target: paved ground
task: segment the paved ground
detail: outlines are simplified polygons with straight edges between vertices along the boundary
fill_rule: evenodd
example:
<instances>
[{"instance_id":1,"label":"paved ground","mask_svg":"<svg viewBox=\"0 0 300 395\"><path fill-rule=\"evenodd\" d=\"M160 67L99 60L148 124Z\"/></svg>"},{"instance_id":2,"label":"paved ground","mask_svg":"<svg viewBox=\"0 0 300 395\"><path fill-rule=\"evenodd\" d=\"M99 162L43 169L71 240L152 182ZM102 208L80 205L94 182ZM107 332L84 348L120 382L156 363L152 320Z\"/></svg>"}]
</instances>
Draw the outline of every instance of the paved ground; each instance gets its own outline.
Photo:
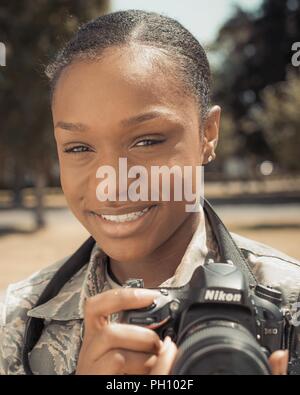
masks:
<instances>
[{"instance_id":1,"label":"paved ground","mask_svg":"<svg viewBox=\"0 0 300 395\"><path fill-rule=\"evenodd\" d=\"M33 219L30 211L18 210L0 210L0 295L9 283L21 280L41 268L49 265L72 252L89 236L87 232L66 208L47 209L47 217L48 227L40 231L32 233ZM236 206L238 205L214 206L228 227L235 232L271 245L283 251L300 259L300 204L289 204L285 205L274 205L270 206L250 205Z\"/></svg>"}]
</instances>

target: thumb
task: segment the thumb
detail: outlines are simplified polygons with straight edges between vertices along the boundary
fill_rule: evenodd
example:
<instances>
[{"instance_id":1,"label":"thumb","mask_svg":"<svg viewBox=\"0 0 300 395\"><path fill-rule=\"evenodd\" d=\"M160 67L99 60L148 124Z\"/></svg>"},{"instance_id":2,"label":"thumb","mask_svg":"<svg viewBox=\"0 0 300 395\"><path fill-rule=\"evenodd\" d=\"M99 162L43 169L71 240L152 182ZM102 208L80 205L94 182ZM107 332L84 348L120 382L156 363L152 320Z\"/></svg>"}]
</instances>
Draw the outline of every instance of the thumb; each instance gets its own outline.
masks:
<instances>
[{"instance_id":1,"label":"thumb","mask_svg":"<svg viewBox=\"0 0 300 395\"><path fill-rule=\"evenodd\" d=\"M288 366L288 350L280 350L273 352L269 358L269 362L271 369L273 375L285 375L287 374Z\"/></svg>"}]
</instances>

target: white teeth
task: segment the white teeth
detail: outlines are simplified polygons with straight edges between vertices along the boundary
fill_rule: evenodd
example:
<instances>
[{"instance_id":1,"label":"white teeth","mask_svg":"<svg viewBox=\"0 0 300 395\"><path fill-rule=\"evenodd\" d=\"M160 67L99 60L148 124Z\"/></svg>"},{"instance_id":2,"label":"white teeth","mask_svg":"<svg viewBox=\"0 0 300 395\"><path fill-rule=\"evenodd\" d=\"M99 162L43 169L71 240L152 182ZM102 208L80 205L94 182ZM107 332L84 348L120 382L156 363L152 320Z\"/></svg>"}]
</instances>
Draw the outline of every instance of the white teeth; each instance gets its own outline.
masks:
<instances>
[{"instance_id":1,"label":"white teeth","mask_svg":"<svg viewBox=\"0 0 300 395\"><path fill-rule=\"evenodd\" d=\"M131 213L120 215L102 215L100 216L106 220L114 222L126 222L133 221L145 214L151 208L147 207L149 208L146 208L141 211Z\"/></svg>"}]
</instances>

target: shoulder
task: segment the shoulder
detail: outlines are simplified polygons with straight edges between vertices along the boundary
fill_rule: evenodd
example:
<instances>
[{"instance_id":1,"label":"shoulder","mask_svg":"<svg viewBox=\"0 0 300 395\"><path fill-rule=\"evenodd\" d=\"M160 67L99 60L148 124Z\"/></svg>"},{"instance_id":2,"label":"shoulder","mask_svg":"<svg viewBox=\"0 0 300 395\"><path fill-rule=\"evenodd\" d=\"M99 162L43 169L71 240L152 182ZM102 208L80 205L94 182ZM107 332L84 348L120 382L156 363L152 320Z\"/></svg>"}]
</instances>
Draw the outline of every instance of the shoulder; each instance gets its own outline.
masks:
<instances>
[{"instance_id":1,"label":"shoulder","mask_svg":"<svg viewBox=\"0 0 300 395\"><path fill-rule=\"evenodd\" d=\"M24 312L32 307L36 302L42 292L57 270L65 263L69 256L67 256L40 270L35 272L21 281L10 284L7 288L3 305L0 323L5 324L9 322L17 316L24 316Z\"/></svg>"},{"instance_id":2,"label":"shoulder","mask_svg":"<svg viewBox=\"0 0 300 395\"><path fill-rule=\"evenodd\" d=\"M249 253L252 253L258 256L267 256L283 260L296 265L300 267L300 261L280 251L275 248L257 241L253 240L231 232L232 236L239 248Z\"/></svg>"},{"instance_id":3,"label":"shoulder","mask_svg":"<svg viewBox=\"0 0 300 395\"><path fill-rule=\"evenodd\" d=\"M0 374L24 374L21 361L21 353L23 341L23 336L25 328L27 313L34 305L37 301L40 295L57 270L65 263L69 256L67 256L47 267L32 274L23 280L9 285L6 291L4 302L0 306Z\"/></svg>"},{"instance_id":4,"label":"shoulder","mask_svg":"<svg viewBox=\"0 0 300 395\"><path fill-rule=\"evenodd\" d=\"M270 246L241 236L231 232L232 237L251 267L258 282L280 289L282 292L284 297L284 301L288 304L298 301L300 286L300 262L295 258L291 257L284 253Z\"/></svg>"}]
</instances>

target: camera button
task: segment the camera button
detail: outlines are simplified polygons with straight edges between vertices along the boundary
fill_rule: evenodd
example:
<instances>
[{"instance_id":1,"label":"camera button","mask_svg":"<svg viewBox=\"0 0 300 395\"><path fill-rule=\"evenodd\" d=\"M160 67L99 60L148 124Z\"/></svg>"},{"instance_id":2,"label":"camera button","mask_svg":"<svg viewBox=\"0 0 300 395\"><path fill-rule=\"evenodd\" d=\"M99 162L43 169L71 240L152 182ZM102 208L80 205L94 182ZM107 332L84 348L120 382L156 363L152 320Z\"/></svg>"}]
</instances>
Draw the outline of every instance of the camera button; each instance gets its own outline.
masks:
<instances>
[{"instance_id":1,"label":"camera button","mask_svg":"<svg viewBox=\"0 0 300 395\"><path fill-rule=\"evenodd\" d=\"M156 303L153 302L152 304L143 308L139 309L140 312L143 312L151 310L155 308L156 307Z\"/></svg>"},{"instance_id":2,"label":"camera button","mask_svg":"<svg viewBox=\"0 0 300 395\"><path fill-rule=\"evenodd\" d=\"M131 324L143 325L147 325L152 324L156 322L155 318L149 317L133 317L129 319Z\"/></svg>"},{"instance_id":3,"label":"camera button","mask_svg":"<svg viewBox=\"0 0 300 395\"><path fill-rule=\"evenodd\" d=\"M168 296L169 294L169 292L165 289L161 288L163 289L160 289L161 294L165 296Z\"/></svg>"}]
</instances>

